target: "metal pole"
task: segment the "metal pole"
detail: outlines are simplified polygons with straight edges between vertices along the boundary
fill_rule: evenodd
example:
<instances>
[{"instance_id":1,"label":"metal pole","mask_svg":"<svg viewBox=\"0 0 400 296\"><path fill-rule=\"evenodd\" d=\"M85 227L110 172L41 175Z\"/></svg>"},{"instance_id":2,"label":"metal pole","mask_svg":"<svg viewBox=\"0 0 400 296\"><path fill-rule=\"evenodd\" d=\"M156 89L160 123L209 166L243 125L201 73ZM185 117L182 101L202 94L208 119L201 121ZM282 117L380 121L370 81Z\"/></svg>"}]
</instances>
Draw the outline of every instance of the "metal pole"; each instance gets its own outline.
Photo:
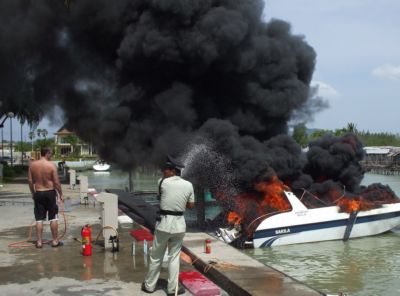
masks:
<instances>
[{"instance_id":1,"label":"metal pole","mask_svg":"<svg viewBox=\"0 0 400 296\"><path fill-rule=\"evenodd\" d=\"M2 161L4 158L4 149L3 134L3 128L1 128L1 143L2 157Z\"/></svg>"},{"instance_id":2,"label":"metal pole","mask_svg":"<svg viewBox=\"0 0 400 296\"><path fill-rule=\"evenodd\" d=\"M21 143L20 147L21 149L20 148L21 152L21 164L23 167L23 124L21 120L20 124L21 122Z\"/></svg>"},{"instance_id":3,"label":"metal pole","mask_svg":"<svg viewBox=\"0 0 400 296\"><path fill-rule=\"evenodd\" d=\"M12 117L10 117L10 148L11 162L11 166L13 166L13 146L12 131Z\"/></svg>"},{"instance_id":4,"label":"metal pole","mask_svg":"<svg viewBox=\"0 0 400 296\"><path fill-rule=\"evenodd\" d=\"M129 170L129 192L133 192L133 185L132 174L132 170Z\"/></svg>"}]
</instances>

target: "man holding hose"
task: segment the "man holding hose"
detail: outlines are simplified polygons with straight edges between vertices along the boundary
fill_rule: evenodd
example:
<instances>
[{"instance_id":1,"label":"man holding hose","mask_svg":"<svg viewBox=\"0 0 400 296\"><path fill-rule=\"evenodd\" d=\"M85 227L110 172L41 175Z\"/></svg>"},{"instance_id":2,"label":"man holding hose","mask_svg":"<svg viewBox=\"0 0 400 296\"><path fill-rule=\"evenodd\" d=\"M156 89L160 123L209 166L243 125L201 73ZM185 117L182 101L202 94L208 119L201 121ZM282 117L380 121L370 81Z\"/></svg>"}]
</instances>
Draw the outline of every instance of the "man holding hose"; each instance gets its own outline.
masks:
<instances>
[{"instance_id":1,"label":"man holding hose","mask_svg":"<svg viewBox=\"0 0 400 296\"><path fill-rule=\"evenodd\" d=\"M186 290L182 287L178 287L178 281L180 262L180 253L186 229L185 219L183 215L186 208L190 209L194 207L194 196L193 185L179 176L183 166L171 157L168 157L163 169L163 177L159 182L160 212L160 216L156 224L152 249L150 255L150 263L149 270L142 285L142 291L149 293L154 293L160 273L163 258L168 245L168 255L169 259L168 270L168 278L167 295L183 294Z\"/></svg>"},{"instance_id":2,"label":"man holding hose","mask_svg":"<svg viewBox=\"0 0 400 296\"><path fill-rule=\"evenodd\" d=\"M63 202L63 198L61 185L55 164L50 161L52 156L52 150L47 147L41 148L41 159L34 161L29 165L28 178L29 186L34 202L34 212L36 223L36 233L37 237L36 248L42 248L43 221L46 220L46 215L50 222L50 226L52 235L52 247L58 247L62 245L62 242L58 240L58 217L57 194L59 197L61 202Z\"/></svg>"}]
</instances>

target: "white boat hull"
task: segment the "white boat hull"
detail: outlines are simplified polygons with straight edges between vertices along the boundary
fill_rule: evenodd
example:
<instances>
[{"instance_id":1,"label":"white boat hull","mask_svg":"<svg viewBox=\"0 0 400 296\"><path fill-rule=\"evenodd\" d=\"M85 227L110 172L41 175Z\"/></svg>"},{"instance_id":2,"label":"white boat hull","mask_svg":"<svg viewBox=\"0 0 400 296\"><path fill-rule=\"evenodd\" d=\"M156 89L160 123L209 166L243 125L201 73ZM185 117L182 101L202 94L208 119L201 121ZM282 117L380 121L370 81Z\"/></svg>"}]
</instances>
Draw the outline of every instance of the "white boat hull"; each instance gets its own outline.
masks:
<instances>
[{"instance_id":1,"label":"white boat hull","mask_svg":"<svg viewBox=\"0 0 400 296\"><path fill-rule=\"evenodd\" d=\"M93 170L98 171L104 171L102 172L110 170L111 166L110 165L105 163L104 164L100 164L99 163L95 164L92 166Z\"/></svg>"},{"instance_id":2,"label":"white boat hull","mask_svg":"<svg viewBox=\"0 0 400 296\"><path fill-rule=\"evenodd\" d=\"M379 208L366 211L361 211L351 217L349 213L340 213L338 207L334 206L312 209L308 209L290 192L285 192L293 208L293 211L280 213L269 217L262 221L253 234L253 244L254 248L265 247L332 240L337 240L376 235L389 231L400 224L400 203L386 204Z\"/></svg>"}]
</instances>

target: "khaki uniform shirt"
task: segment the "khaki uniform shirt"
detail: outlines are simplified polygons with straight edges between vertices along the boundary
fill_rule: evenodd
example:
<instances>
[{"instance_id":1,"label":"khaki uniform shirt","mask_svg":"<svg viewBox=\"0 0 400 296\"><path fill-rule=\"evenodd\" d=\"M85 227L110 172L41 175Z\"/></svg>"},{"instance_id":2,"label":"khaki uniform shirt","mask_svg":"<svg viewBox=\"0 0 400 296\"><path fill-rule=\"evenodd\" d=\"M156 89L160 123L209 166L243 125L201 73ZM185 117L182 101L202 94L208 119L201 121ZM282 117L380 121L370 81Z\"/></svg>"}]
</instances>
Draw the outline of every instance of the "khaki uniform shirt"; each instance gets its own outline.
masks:
<instances>
[{"instance_id":1,"label":"khaki uniform shirt","mask_svg":"<svg viewBox=\"0 0 400 296\"><path fill-rule=\"evenodd\" d=\"M179 176L173 176L164 179L161 185L161 190L160 209L164 210L184 212L186 208L186 204L189 202L194 202L194 193L193 186L190 182L183 179ZM186 225L184 216L161 215L161 221L156 224L156 229L160 231L171 233L184 233L186 230Z\"/></svg>"}]
</instances>

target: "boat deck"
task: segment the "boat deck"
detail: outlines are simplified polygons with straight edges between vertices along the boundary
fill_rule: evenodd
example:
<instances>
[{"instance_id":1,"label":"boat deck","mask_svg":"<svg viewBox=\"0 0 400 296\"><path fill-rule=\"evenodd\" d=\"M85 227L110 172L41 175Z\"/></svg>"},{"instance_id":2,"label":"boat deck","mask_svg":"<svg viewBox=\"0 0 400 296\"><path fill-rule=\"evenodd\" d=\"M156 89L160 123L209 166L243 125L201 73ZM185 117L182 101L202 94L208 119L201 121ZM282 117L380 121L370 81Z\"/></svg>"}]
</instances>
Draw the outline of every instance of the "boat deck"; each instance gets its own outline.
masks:
<instances>
[{"instance_id":1,"label":"boat deck","mask_svg":"<svg viewBox=\"0 0 400 296\"><path fill-rule=\"evenodd\" d=\"M290 296L295 295L299 296L326 295L271 267L265 265L246 255L237 249L204 232L193 230L189 230L186 234L184 241L183 251L188 257L187 259L201 272L213 281L230 295ZM146 227L152 230L154 229L155 220L157 208L154 204L149 204L142 198L134 195L130 193L118 190L107 190L107 192L116 194L123 211L129 216L134 219L139 217ZM204 243L205 239L211 239L211 253L207 255L204 251Z\"/></svg>"}]
</instances>

